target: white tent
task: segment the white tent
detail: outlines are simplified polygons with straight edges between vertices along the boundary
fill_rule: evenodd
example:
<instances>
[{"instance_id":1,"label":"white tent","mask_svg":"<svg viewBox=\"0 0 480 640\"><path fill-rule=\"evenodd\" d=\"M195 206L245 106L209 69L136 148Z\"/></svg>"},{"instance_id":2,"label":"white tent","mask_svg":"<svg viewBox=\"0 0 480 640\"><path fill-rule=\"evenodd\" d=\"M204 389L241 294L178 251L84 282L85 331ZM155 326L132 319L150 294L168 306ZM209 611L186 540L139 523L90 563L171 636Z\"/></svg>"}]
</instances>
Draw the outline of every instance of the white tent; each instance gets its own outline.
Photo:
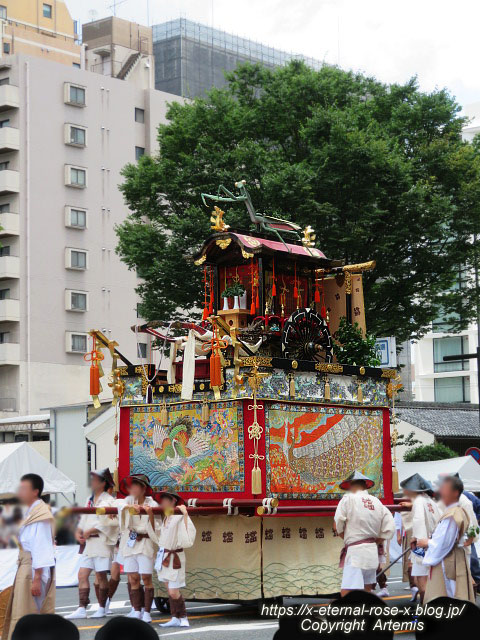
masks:
<instances>
[{"instance_id":1,"label":"white tent","mask_svg":"<svg viewBox=\"0 0 480 640\"><path fill-rule=\"evenodd\" d=\"M76 489L75 483L40 454L26 442L0 445L0 498L6 498L16 494L21 476L28 473L36 473L44 479L44 493L75 493Z\"/></svg>"},{"instance_id":2,"label":"white tent","mask_svg":"<svg viewBox=\"0 0 480 640\"><path fill-rule=\"evenodd\" d=\"M438 478L440 474L450 474L458 473L464 484L465 490L473 492L480 492L480 466L471 455L443 460L422 462L398 462L397 467L400 481L404 480L416 473L420 474L424 478L433 484Z\"/></svg>"}]
</instances>

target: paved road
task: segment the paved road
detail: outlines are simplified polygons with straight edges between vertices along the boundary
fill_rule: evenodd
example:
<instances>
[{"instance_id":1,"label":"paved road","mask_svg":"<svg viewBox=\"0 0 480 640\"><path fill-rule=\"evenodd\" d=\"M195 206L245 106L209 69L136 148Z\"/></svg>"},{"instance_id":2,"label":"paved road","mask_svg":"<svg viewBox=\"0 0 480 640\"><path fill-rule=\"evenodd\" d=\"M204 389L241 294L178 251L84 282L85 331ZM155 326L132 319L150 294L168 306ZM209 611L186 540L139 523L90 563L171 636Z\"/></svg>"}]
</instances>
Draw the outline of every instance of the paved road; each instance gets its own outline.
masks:
<instances>
[{"instance_id":1,"label":"paved road","mask_svg":"<svg viewBox=\"0 0 480 640\"><path fill-rule=\"evenodd\" d=\"M187 628L161 629L159 623L168 620L167 616L152 611L153 626L162 638L179 635L182 640L222 640L227 637L231 640L271 640L278 627L277 621L261 617L256 606L242 606L230 604L211 604L203 602L187 602L187 609L191 626ZM400 567L394 567L389 580L390 597L385 599L389 605L406 604L410 598L410 592L401 581ZM57 589L57 614L65 615L77 608L77 588ZM120 585L111 608L114 615L125 615L130 609L127 593L125 577ZM104 624L106 619L87 619L74 621L81 631L81 640L92 640L99 628ZM414 640L414 633L401 633L402 640ZM325 600L311 599L307 602L328 602ZM96 609L96 605L91 605L89 610L90 614ZM303 600L295 599L294 604ZM290 603L291 599L286 599L286 604Z\"/></svg>"}]
</instances>

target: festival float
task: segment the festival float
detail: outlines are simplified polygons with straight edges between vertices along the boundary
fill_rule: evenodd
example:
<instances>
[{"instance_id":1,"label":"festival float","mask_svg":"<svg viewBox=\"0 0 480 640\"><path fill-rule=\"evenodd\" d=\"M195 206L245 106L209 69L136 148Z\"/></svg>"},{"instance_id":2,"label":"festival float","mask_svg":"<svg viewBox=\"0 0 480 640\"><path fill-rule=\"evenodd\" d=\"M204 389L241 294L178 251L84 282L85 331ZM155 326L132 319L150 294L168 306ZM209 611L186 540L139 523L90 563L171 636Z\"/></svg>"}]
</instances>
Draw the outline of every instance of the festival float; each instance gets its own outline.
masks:
<instances>
[{"instance_id":1,"label":"festival float","mask_svg":"<svg viewBox=\"0 0 480 640\"><path fill-rule=\"evenodd\" d=\"M113 362L109 384L119 411L118 429L115 438L118 454L117 480L134 473L145 473L156 491L169 489L183 494L197 529L196 544L187 551L186 599L245 601L282 596L323 595L338 592L341 579L338 560L342 543L333 529L333 512L343 494L338 484L356 469L375 480L374 495L393 506L390 414L396 387L397 370L339 363L334 356L334 336L343 317L366 332L362 274L375 267L375 263L349 264L326 256L315 244L315 234L309 226L304 230L291 222L256 212L244 182L238 182L232 192L222 186L216 195L202 194L204 205L213 201L212 232L192 259L203 275L204 305L201 321L160 323L152 322L131 328L137 336L148 333L154 346L150 362L130 363L100 331L92 331L93 347L89 355L91 390L95 405L99 403L102 352L110 351ZM251 231L231 231L220 206L237 203L246 205L245 227ZM160 585L155 595L164 595Z\"/></svg>"}]
</instances>

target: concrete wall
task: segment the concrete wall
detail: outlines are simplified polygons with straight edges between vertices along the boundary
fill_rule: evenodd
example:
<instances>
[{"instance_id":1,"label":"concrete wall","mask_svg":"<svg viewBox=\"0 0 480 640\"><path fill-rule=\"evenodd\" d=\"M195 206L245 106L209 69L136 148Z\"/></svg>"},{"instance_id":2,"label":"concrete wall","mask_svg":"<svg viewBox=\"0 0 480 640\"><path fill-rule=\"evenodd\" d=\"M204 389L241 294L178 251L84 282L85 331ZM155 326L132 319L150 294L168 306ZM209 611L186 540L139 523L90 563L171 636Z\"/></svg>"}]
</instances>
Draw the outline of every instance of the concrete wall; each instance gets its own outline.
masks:
<instances>
[{"instance_id":1,"label":"concrete wall","mask_svg":"<svg viewBox=\"0 0 480 640\"><path fill-rule=\"evenodd\" d=\"M412 432L415 439L420 441L421 444L415 445L418 446L432 444L434 443L435 439L433 435L414 426L400 419L397 425L396 424L399 435L408 436ZM398 462L403 461L405 453L410 449L404 446L396 446L396 457ZM392 449L392 459L394 454Z\"/></svg>"},{"instance_id":2,"label":"concrete wall","mask_svg":"<svg viewBox=\"0 0 480 640\"><path fill-rule=\"evenodd\" d=\"M52 463L77 484L76 500L79 504L84 505L89 494L88 488L89 472L87 443L84 433L84 425L86 421L87 407L85 406L63 407L50 410L50 420L52 451ZM63 506L69 502L59 494L57 502L58 506Z\"/></svg>"}]
</instances>

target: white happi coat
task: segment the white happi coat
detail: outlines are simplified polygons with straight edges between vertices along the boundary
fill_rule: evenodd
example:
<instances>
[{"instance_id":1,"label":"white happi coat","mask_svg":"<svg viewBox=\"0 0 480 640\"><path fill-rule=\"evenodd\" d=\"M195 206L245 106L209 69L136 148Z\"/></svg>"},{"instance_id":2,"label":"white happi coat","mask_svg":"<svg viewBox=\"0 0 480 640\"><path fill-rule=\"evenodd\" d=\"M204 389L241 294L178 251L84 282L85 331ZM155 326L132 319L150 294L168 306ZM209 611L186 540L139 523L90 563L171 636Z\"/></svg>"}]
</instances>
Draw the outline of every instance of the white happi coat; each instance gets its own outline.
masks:
<instances>
[{"instance_id":1,"label":"white happi coat","mask_svg":"<svg viewBox=\"0 0 480 640\"><path fill-rule=\"evenodd\" d=\"M346 546L358 541L369 538L388 540L395 534L395 523L392 515L379 499L368 494L366 490L353 493L349 493L342 497L337 507L334 519L338 533L344 533L344 541ZM361 569L377 569L379 562L377 543L364 543L347 548L345 563Z\"/></svg>"},{"instance_id":2,"label":"white happi coat","mask_svg":"<svg viewBox=\"0 0 480 640\"><path fill-rule=\"evenodd\" d=\"M177 552L182 566L178 569L173 569L173 553L169 559L169 563L167 567L163 566L162 561L168 550L174 551L178 549L184 549L192 547L195 541L196 533L195 527L191 519L187 515L186 524L184 515L174 515L167 516L159 525L156 520L155 532L149 523L149 531L150 535L155 537L158 545L163 554L159 553L159 559L156 565L159 580L167 582L185 582L185 555L184 551Z\"/></svg>"},{"instance_id":3,"label":"white happi coat","mask_svg":"<svg viewBox=\"0 0 480 640\"><path fill-rule=\"evenodd\" d=\"M123 558L141 554L149 557L154 558L157 552L158 548L155 538L150 535L149 528L149 516L145 515L131 515L128 508L134 504L134 497L128 496L124 499L115 501L118 508L120 524L120 538L119 549L120 553ZM134 531L139 534L147 534L150 536L136 541L133 547L128 546L130 531ZM158 503L152 498L147 496L144 503L146 506L157 507Z\"/></svg>"},{"instance_id":4,"label":"white happi coat","mask_svg":"<svg viewBox=\"0 0 480 640\"><path fill-rule=\"evenodd\" d=\"M429 539L431 536L441 515L440 511L436 503L425 493L420 493L413 500L411 513L412 523L412 538L419 539ZM423 558L412 553L412 562L418 564L423 564Z\"/></svg>"},{"instance_id":5,"label":"white happi coat","mask_svg":"<svg viewBox=\"0 0 480 640\"><path fill-rule=\"evenodd\" d=\"M98 530L99 537L91 537L86 540L84 555L88 557L103 557L112 558L118 537L118 518L112 518L107 515L83 514L80 520L78 527L84 532L92 528ZM104 492L95 500L87 499L86 507L110 507L115 506L115 500L108 492Z\"/></svg>"}]
</instances>

